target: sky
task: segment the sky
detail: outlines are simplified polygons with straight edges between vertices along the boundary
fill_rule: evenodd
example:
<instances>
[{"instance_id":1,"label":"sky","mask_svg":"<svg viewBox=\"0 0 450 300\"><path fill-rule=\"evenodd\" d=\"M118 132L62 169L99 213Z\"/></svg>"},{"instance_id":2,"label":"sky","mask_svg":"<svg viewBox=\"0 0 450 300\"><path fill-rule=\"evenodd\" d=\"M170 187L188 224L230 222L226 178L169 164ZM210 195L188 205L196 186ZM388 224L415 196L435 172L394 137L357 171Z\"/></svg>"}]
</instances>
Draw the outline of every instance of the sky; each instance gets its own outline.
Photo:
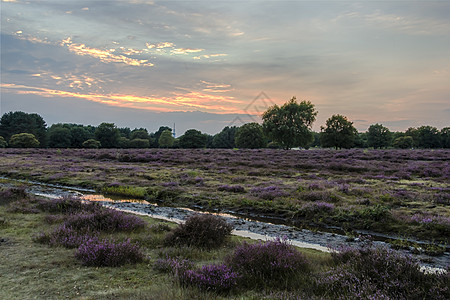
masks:
<instances>
[{"instance_id":1,"label":"sky","mask_svg":"<svg viewBox=\"0 0 450 300\"><path fill-rule=\"evenodd\" d=\"M67 123L98 125L103 122L111 122L120 127L145 128L154 133L160 126L176 126L177 136L192 128L214 135L226 126L239 126L248 122L261 122L261 114L273 104L282 105L294 96L300 101L311 101L319 113L313 127L317 132L334 113L346 116L359 131L366 131L371 124L379 123L394 131L403 131L410 127L430 125L440 129L450 125L450 1L211 1L170 1L120 0L75 1L1 0L1 88L0 115L13 110L40 114L48 124Z\"/></svg>"}]
</instances>

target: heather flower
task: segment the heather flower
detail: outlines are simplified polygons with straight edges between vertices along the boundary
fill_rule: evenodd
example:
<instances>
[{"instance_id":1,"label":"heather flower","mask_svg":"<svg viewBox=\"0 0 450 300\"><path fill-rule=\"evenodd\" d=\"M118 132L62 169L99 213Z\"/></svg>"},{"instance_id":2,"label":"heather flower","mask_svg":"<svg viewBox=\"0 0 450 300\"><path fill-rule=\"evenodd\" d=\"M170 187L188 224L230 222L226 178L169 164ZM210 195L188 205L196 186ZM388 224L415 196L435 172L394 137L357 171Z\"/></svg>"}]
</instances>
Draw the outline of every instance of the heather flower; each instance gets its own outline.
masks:
<instances>
[{"instance_id":1,"label":"heather flower","mask_svg":"<svg viewBox=\"0 0 450 300\"><path fill-rule=\"evenodd\" d=\"M224 191L236 193L244 193L246 192L245 188L239 185L231 185L233 186L227 185L222 185L218 187L219 192L220 191Z\"/></svg>"},{"instance_id":2,"label":"heather flower","mask_svg":"<svg viewBox=\"0 0 450 300\"><path fill-rule=\"evenodd\" d=\"M266 200L272 200L276 198L287 196L288 194L277 186L268 186L266 187L255 187L250 190L251 194L259 198Z\"/></svg>"},{"instance_id":3,"label":"heather flower","mask_svg":"<svg viewBox=\"0 0 450 300\"><path fill-rule=\"evenodd\" d=\"M230 268L224 264L219 265L207 265L197 270L186 270L178 273L178 278L181 284L187 286L193 286L203 290L211 291L219 293L227 293L237 286L239 275Z\"/></svg>"}]
</instances>

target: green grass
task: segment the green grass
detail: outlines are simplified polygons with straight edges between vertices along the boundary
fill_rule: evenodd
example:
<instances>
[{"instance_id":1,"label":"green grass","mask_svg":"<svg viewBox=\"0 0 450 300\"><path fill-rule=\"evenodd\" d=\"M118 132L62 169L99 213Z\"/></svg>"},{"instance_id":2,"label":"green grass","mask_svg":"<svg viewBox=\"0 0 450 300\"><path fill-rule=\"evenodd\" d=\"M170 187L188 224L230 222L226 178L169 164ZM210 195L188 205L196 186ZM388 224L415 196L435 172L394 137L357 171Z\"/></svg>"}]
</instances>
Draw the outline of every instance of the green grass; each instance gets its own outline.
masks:
<instances>
[{"instance_id":1,"label":"green grass","mask_svg":"<svg viewBox=\"0 0 450 300\"><path fill-rule=\"evenodd\" d=\"M169 275L160 273L154 270L152 266L155 260L162 257L181 257L189 259L200 265L219 262L245 239L232 236L223 247L215 250L208 251L190 247L163 247L163 240L168 230L157 230L168 225L172 228L177 225L168 222L142 217L148 224L148 229L126 234L122 233L113 236L119 238L129 237L143 246L145 252L150 258L147 262L114 268L108 267L96 268L82 266L74 257L74 250L60 247L53 247L33 242L33 236L42 231L49 231L52 226L44 222L45 213L32 214L12 213L7 211L8 205L0 205L0 262L0 299L168 299L262 299L268 291L263 292L252 290L241 291L237 294L226 296L221 296L191 288L182 287ZM319 272L329 267L330 255L313 250L302 250Z\"/></svg>"}]
</instances>

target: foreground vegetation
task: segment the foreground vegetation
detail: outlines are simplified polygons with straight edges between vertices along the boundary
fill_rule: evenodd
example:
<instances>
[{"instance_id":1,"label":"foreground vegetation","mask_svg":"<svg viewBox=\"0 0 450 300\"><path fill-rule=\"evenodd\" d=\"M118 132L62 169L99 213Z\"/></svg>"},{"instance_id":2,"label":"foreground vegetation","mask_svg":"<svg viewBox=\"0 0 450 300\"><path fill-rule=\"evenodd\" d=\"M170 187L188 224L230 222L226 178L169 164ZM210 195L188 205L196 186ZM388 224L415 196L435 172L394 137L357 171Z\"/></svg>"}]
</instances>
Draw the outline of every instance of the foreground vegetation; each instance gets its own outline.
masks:
<instances>
[{"instance_id":1,"label":"foreground vegetation","mask_svg":"<svg viewBox=\"0 0 450 300\"><path fill-rule=\"evenodd\" d=\"M108 209L92 203L83 203L77 199L40 199L26 194L22 189L13 188L0 191L0 258L2 262L0 269L0 299L25 298L39 298L52 299L67 298L94 299L130 298L137 299L296 299L300 298L315 299L449 299L449 274L424 274L414 260L383 248L375 248L369 243L361 249L341 248L339 253L325 254L310 250L298 250L281 239L268 242L244 242L240 239L229 236L231 229L221 218L207 215L192 215L184 225L177 226L143 217L139 217Z\"/></svg>"},{"instance_id":2,"label":"foreground vegetation","mask_svg":"<svg viewBox=\"0 0 450 300\"><path fill-rule=\"evenodd\" d=\"M0 149L0 174L4 176L50 183L93 188L104 193L142 199L168 206L181 206L214 210L230 210L243 215L273 218L304 228L321 228L336 226L351 234L353 230L369 230L376 233L393 234L405 239L414 238L448 245L450 233L450 195L448 185L450 175L449 150L379 150L365 151L356 149L339 151L327 150L290 151L276 150L209 150L205 149L191 150L174 149L132 150L108 149L99 150L65 149Z\"/></svg>"}]
</instances>

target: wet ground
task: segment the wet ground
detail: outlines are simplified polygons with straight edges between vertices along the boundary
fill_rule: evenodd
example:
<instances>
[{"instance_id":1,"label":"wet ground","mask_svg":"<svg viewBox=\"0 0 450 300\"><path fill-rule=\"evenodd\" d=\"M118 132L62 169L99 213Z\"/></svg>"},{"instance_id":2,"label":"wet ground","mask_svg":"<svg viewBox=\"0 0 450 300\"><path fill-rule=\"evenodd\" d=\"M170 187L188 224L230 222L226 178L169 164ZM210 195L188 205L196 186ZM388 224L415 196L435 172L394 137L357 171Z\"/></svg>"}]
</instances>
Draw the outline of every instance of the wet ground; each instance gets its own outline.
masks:
<instances>
[{"instance_id":1,"label":"wet ground","mask_svg":"<svg viewBox=\"0 0 450 300\"><path fill-rule=\"evenodd\" d=\"M278 224L274 224L235 216L228 214L217 213L235 227L233 234L254 239L265 240L273 239L277 237L283 237L288 239L293 245L304 248L309 248L328 252L343 245L356 246L360 246L367 240L367 236L358 238L351 238L344 235L328 232L314 231ZM92 190L67 187L43 184L38 182L20 181L12 181L3 179L0 184L4 186L11 186L20 183L25 184L26 190L31 193L42 196L54 198L70 195L78 197L86 200L99 202L104 206L137 214L145 215L178 223L182 222L189 216L195 213L208 213L185 208L168 207L160 206L140 200L124 199L112 199L96 193ZM428 268L445 268L450 265L450 253L446 251L443 255L437 256L430 256L422 254L414 254L421 262L422 265ZM381 241L372 241L378 245L388 245ZM411 255L410 251L404 250L398 250L403 252Z\"/></svg>"}]
</instances>

